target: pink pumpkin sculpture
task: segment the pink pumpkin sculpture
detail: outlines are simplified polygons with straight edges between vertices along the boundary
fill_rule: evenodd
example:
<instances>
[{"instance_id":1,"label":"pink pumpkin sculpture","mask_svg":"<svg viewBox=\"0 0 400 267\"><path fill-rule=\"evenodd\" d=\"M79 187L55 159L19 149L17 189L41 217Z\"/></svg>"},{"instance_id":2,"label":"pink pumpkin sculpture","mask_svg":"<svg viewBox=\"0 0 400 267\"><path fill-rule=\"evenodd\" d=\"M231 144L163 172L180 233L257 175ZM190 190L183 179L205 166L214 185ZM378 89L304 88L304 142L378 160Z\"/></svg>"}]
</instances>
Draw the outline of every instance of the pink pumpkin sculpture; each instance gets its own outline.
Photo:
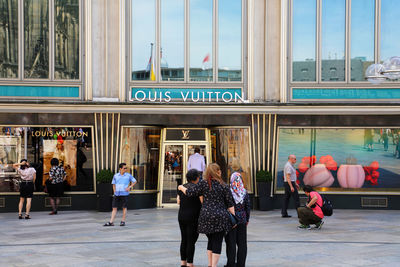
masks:
<instances>
[{"instance_id":1,"label":"pink pumpkin sculpture","mask_svg":"<svg viewBox=\"0 0 400 267\"><path fill-rule=\"evenodd\" d=\"M344 188L360 188L363 186L365 179L365 173L363 167L360 165L347 165L345 164L340 166L338 171L337 173L338 181L341 187Z\"/></svg>"},{"instance_id":2,"label":"pink pumpkin sculpture","mask_svg":"<svg viewBox=\"0 0 400 267\"><path fill-rule=\"evenodd\" d=\"M303 179L304 184L307 185L319 187L330 187L334 182L334 178L331 173L326 167L324 164L316 164L308 170L305 174L304 178Z\"/></svg>"}]
</instances>

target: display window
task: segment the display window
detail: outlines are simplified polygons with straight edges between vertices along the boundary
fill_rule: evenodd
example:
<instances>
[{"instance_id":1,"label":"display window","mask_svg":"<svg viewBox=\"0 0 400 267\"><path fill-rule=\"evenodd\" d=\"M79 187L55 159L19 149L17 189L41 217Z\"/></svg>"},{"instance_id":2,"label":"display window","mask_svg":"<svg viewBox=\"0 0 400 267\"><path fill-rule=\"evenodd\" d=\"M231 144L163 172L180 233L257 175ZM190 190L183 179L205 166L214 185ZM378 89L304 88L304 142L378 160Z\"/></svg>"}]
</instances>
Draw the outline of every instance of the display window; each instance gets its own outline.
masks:
<instances>
[{"instance_id":1,"label":"display window","mask_svg":"<svg viewBox=\"0 0 400 267\"><path fill-rule=\"evenodd\" d=\"M385 127L387 128L279 128L279 140L277 158L277 172L276 187L278 191L283 189L283 169L288 160L288 156L292 154L298 159L295 165L299 186L308 185L315 187L320 191L359 192L400 192L400 171L399 167L400 157L400 128Z\"/></svg>"},{"instance_id":2,"label":"display window","mask_svg":"<svg viewBox=\"0 0 400 267\"><path fill-rule=\"evenodd\" d=\"M121 146L120 162L126 163L132 175L136 178L137 182L134 189L137 190L157 190L159 169L160 145L161 129L152 127L122 127Z\"/></svg>"},{"instance_id":3,"label":"display window","mask_svg":"<svg viewBox=\"0 0 400 267\"><path fill-rule=\"evenodd\" d=\"M21 159L27 159L31 167L35 168L36 172L35 192L43 192L44 186L46 181L49 177L49 171L51 167L50 161L54 158L58 159L60 164L64 169L67 175L64 183L65 191L76 192L94 192L94 169L93 136L92 134L93 128L90 126L0 126L0 193L19 192L20 178L12 164L19 163Z\"/></svg>"},{"instance_id":4,"label":"display window","mask_svg":"<svg viewBox=\"0 0 400 267\"><path fill-rule=\"evenodd\" d=\"M222 177L226 183L228 183L232 173L234 172L235 165L239 164L239 170L246 188L251 193L253 188L250 159L251 152L250 145L250 128L218 128L211 130L212 160L212 161L217 163L220 167L222 172Z\"/></svg>"}]
</instances>

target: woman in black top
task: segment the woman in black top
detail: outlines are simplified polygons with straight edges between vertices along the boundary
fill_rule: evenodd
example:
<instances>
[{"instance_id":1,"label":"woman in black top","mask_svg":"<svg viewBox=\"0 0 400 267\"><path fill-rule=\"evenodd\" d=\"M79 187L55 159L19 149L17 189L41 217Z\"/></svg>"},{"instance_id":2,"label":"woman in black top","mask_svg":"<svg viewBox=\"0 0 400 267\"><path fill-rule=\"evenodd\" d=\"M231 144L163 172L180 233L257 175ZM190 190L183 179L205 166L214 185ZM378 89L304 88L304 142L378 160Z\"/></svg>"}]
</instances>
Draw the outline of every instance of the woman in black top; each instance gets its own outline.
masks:
<instances>
[{"instance_id":1,"label":"woman in black top","mask_svg":"<svg viewBox=\"0 0 400 267\"><path fill-rule=\"evenodd\" d=\"M200 233L206 234L208 239L207 251L209 266L216 267L221 253L223 237L232 227L228 212L235 214L234 207L234 203L230 189L223 181L221 178L221 171L219 165L214 163L208 166L204 174L204 179L197 184L187 188L181 185L177 188L188 196L204 196L204 201L201 209L199 218L198 231Z\"/></svg>"},{"instance_id":2,"label":"woman in black top","mask_svg":"<svg viewBox=\"0 0 400 267\"><path fill-rule=\"evenodd\" d=\"M201 201L202 197L189 197L182 193L182 191L178 191L177 201L180 206L178 215L178 219L181 232L181 243L180 247L181 261L181 266L193 266L193 259L195 251L195 244L197 240L199 235L197 232L198 218L200 213L201 205ZM188 183L182 185L187 188L199 182L200 174L196 169L190 169L186 175Z\"/></svg>"},{"instance_id":3,"label":"woman in black top","mask_svg":"<svg viewBox=\"0 0 400 267\"><path fill-rule=\"evenodd\" d=\"M56 158L52 158L50 162L51 166L49 173L49 179L50 181L48 191L50 197L50 201L52 208L52 212L48 215L53 215L57 214L58 204L59 206L60 201L60 197L62 197L64 193L64 185L63 183L66 178L66 173L63 167L59 165L59 160Z\"/></svg>"}]
</instances>

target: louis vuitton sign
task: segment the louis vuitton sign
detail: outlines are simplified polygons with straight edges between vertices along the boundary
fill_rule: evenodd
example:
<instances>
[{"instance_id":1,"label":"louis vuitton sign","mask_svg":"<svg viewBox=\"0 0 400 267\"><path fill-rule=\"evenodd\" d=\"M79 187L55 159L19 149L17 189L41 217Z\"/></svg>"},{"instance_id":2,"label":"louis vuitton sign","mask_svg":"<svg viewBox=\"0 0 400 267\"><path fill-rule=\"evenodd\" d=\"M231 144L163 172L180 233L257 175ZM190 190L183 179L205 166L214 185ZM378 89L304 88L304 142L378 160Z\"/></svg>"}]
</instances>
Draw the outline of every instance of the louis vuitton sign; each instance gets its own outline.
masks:
<instances>
[{"instance_id":1,"label":"louis vuitton sign","mask_svg":"<svg viewBox=\"0 0 400 267\"><path fill-rule=\"evenodd\" d=\"M204 141L206 140L205 129L192 129L188 128L190 129L167 129L166 132L166 141Z\"/></svg>"},{"instance_id":2,"label":"louis vuitton sign","mask_svg":"<svg viewBox=\"0 0 400 267\"><path fill-rule=\"evenodd\" d=\"M231 103L242 103L246 101L243 98L242 92L242 88L131 88L130 101L133 102L146 102L165 103L174 102L197 103L208 103L212 102Z\"/></svg>"}]
</instances>

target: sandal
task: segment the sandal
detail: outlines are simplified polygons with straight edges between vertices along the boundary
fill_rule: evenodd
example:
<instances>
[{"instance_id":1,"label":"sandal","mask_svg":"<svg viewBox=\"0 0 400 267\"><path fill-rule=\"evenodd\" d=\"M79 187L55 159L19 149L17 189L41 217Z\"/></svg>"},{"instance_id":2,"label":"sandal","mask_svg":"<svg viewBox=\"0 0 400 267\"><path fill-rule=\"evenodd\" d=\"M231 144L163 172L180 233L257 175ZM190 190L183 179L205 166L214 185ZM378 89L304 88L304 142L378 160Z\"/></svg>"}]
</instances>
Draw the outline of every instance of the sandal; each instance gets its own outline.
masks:
<instances>
[{"instance_id":1,"label":"sandal","mask_svg":"<svg viewBox=\"0 0 400 267\"><path fill-rule=\"evenodd\" d=\"M110 222L106 222L108 223L104 224L104 226L114 226L114 224Z\"/></svg>"},{"instance_id":2,"label":"sandal","mask_svg":"<svg viewBox=\"0 0 400 267\"><path fill-rule=\"evenodd\" d=\"M120 226L125 226L125 222L123 221L121 221Z\"/></svg>"},{"instance_id":3,"label":"sandal","mask_svg":"<svg viewBox=\"0 0 400 267\"><path fill-rule=\"evenodd\" d=\"M29 214L26 214L25 217L25 219L31 219Z\"/></svg>"},{"instance_id":4,"label":"sandal","mask_svg":"<svg viewBox=\"0 0 400 267\"><path fill-rule=\"evenodd\" d=\"M18 219L23 219L22 214L18 214Z\"/></svg>"}]
</instances>

